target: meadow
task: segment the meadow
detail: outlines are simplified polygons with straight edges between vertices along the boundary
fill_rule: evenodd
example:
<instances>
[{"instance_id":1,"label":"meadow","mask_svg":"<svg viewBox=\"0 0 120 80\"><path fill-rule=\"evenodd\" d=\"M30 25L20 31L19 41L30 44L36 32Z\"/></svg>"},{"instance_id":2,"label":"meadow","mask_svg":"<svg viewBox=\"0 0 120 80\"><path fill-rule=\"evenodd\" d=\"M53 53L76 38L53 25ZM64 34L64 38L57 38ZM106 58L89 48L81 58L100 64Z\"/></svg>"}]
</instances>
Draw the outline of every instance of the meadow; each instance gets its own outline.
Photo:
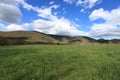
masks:
<instances>
[{"instance_id":1,"label":"meadow","mask_svg":"<svg viewBox=\"0 0 120 80\"><path fill-rule=\"evenodd\" d=\"M4 46L0 46L0 80L120 80L120 45L118 44L98 44L94 45L90 44L92 45L24 45Z\"/></svg>"}]
</instances>

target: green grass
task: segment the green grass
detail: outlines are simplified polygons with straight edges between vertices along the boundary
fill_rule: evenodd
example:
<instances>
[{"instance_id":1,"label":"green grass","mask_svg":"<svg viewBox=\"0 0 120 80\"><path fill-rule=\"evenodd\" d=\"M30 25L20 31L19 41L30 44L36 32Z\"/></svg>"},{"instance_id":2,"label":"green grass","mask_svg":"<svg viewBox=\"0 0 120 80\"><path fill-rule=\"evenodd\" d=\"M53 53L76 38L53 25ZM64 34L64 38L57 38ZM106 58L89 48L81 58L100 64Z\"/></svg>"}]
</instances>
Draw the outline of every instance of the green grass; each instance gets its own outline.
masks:
<instances>
[{"instance_id":1,"label":"green grass","mask_svg":"<svg viewBox=\"0 0 120 80\"><path fill-rule=\"evenodd\" d=\"M113 44L109 45L34 45L14 46L1 46L0 49L0 80L120 80L120 46L118 43L117 45Z\"/></svg>"}]
</instances>

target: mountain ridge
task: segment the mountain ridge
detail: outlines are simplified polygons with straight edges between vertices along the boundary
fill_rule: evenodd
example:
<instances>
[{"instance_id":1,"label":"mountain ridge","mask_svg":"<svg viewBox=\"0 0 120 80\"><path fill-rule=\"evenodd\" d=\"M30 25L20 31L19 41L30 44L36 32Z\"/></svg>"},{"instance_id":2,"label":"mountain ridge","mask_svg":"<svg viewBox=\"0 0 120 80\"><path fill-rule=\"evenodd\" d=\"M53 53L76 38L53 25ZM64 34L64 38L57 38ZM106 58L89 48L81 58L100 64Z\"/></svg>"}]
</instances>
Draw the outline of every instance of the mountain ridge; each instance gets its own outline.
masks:
<instances>
[{"instance_id":1,"label":"mountain ridge","mask_svg":"<svg viewBox=\"0 0 120 80\"><path fill-rule=\"evenodd\" d=\"M16 31L4 32L0 31L0 45L21 45L22 43L22 45L26 44L24 45L29 44L82 44L97 43L120 43L120 40L112 39L114 40L101 40L103 39L99 40L101 39L97 40L86 36L73 36L57 35L47 34L36 31Z\"/></svg>"}]
</instances>

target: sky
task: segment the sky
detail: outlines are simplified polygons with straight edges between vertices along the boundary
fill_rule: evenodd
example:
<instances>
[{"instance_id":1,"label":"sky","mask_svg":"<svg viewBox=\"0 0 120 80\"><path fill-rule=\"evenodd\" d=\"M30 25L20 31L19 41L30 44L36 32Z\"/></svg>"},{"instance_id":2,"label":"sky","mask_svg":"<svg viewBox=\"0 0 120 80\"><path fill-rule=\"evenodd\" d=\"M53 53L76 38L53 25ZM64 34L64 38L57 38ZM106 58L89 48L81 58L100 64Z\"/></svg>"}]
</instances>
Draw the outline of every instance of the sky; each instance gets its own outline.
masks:
<instances>
[{"instance_id":1,"label":"sky","mask_svg":"<svg viewBox=\"0 0 120 80\"><path fill-rule=\"evenodd\" d=\"M48 34L62 35L73 36L87 36L95 38L101 38L110 39L117 38L115 39L120 39L120 0L0 0L0 31L14 31L18 30L33 31L37 31Z\"/></svg>"}]
</instances>

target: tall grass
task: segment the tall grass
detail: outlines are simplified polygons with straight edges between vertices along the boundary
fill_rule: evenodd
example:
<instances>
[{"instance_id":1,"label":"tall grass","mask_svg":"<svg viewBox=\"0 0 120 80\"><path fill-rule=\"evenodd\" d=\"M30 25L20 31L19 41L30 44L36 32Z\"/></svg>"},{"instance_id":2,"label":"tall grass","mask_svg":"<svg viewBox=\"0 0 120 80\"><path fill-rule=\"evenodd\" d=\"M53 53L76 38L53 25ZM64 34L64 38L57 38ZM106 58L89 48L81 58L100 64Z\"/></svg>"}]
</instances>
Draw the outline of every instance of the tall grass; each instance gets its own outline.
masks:
<instances>
[{"instance_id":1,"label":"tall grass","mask_svg":"<svg viewBox=\"0 0 120 80\"><path fill-rule=\"evenodd\" d=\"M12 46L8 46L0 47L0 80L120 80L120 47L119 43L118 45L113 44L113 45L68 45L36 45Z\"/></svg>"}]
</instances>

